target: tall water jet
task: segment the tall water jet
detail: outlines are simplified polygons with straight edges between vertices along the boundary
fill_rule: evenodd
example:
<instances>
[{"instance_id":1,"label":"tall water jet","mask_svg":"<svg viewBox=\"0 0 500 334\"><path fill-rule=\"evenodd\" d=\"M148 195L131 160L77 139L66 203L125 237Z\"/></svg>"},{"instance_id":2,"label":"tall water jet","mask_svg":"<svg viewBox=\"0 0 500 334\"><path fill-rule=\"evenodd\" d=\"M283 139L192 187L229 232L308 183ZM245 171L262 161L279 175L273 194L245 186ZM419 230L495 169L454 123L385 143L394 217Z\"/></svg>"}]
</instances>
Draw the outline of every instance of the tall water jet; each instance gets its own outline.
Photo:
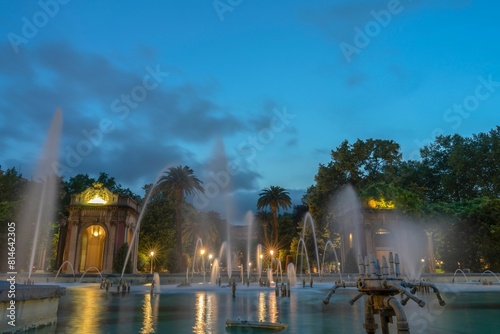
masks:
<instances>
[{"instance_id":1,"label":"tall water jet","mask_svg":"<svg viewBox=\"0 0 500 334\"><path fill-rule=\"evenodd\" d=\"M126 255L120 278L120 280L122 279L127 266L127 265L134 242L140 228L141 223L150 199L154 192L163 173L167 171L170 166L165 166L161 171L157 177L151 188L148 193L145 201L144 202L143 206L140 211L139 217L136 224Z\"/></svg>"},{"instance_id":2,"label":"tall water jet","mask_svg":"<svg viewBox=\"0 0 500 334\"><path fill-rule=\"evenodd\" d=\"M33 182L29 182L26 192L27 204L20 215L19 233L18 240L27 240L32 239L31 250L28 266L28 278L30 280L35 263L35 255L37 251L38 243L41 232L45 233L49 231L44 230L44 228L48 229L50 225L54 220L58 195L58 188L59 178L55 173L59 167L58 159L62 124L62 113L59 108L55 113L48 134L47 138L33 176ZM27 263L25 261L27 256L28 247L19 249L20 260L19 263L23 268ZM43 262L36 265L43 267Z\"/></svg>"},{"instance_id":3,"label":"tall water jet","mask_svg":"<svg viewBox=\"0 0 500 334\"><path fill-rule=\"evenodd\" d=\"M287 275L290 286L294 287L296 285L297 281L296 272L295 267L293 263L289 263L287 267Z\"/></svg>"},{"instance_id":4,"label":"tall water jet","mask_svg":"<svg viewBox=\"0 0 500 334\"><path fill-rule=\"evenodd\" d=\"M252 211L248 211L245 216L245 223L246 221L248 227L247 242L247 254L246 263L244 267L246 266L247 270L247 277L248 281L250 280L251 270L251 257L250 259L251 252L252 240L251 235L252 237L252 231L253 219L254 219Z\"/></svg>"},{"instance_id":5,"label":"tall water jet","mask_svg":"<svg viewBox=\"0 0 500 334\"><path fill-rule=\"evenodd\" d=\"M336 262L336 266L338 270L339 276L339 278L342 282L342 273L340 268L338 267L340 262L339 261L335 247L331 240L328 240L326 244L325 243L325 247L323 255L321 270L321 275L325 274L324 273L324 267L325 259L327 252L329 244L333 250Z\"/></svg>"},{"instance_id":6,"label":"tall water jet","mask_svg":"<svg viewBox=\"0 0 500 334\"><path fill-rule=\"evenodd\" d=\"M195 270L196 259L198 254L198 246L201 245L201 250L204 252L203 244L201 238L198 238L195 245L195 249L193 258L192 263L192 272L191 281L193 281L194 274ZM204 254L200 254L201 255L202 263L202 267L204 279L204 284L205 282L205 273Z\"/></svg>"},{"instance_id":7,"label":"tall water jet","mask_svg":"<svg viewBox=\"0 0 500 334\"><path fill-rule=\"evenodd\" d=\"M262 273L262 266L263 260L262 245L260 244L257 245L256 255L257 267L258 277L259 281L260 281Z\"/></svg>"},{"instance_id":8,"label":"tall water jet","mask_svg":"<svg viewBox=\"0 0 500 334\"><path fill-rule=\"evenodd\" d=\"M220 277L219 266L219 258L215 258L213 262L210 282L212 285L216 285L217 283L217 279L221 278Z\"/></svg>"},{"instance_id":9,"label":"tall water jet","mask_svg":"<svg viewBox=\"0 0 500 334\"><path fill-rule=\"evenodd\" d=\"M156 294L160 293L160 278L158 273L156 271L153 275L154 288L152 292L156 293Z\"/></svg>"},{"instance_id":10,"label":"tall water jet","mask_svg":"<svg viewBox=\"0 0 500 334\"><path fill-rule=\"evenodd\" d=\"M304 221L303 225L302 236L303 243L305 249L305 243L304 243L306 235L306 228L308 224L307 224L308 222L313 236L313 241L316 259L316 261L318 268L318 272L322 272L320 266L321 264L319 260L319 255L316 236L315 225L312 217L310 213L308 212L307 212L304 217L303 221Z\"/></svg>"},{"instance_id":11,"label":"tall water jet","mask_svg":"<svg viewBox=\"0 0 500 334\"><path fill-rule=\"evenodd\" d=\"M351 185L346 185L335 195L333 202L333 207L339 224L341 239L341 261L344 272L355 272L357 269L357 255L366 253L365 244L363 236L363 222L362 205L354 189Z\"/></svg>"},{"instance_id":12,"label":"tall water jet","mask_svg":"<svg viewBox=\"0 0 500 334\"><path fill-rule=\"evenodd\" d=\"M230 227L230 222L236 221L241 218L238 214L234 201L234 197L232 191L232 175L234 175L234 166L230 165L228 162L224 144L221 138L216 138L213 151L208 164L208 172L203 176L210 181L205 182L204 186L211 194L194 205L200 210L206 209L207 205L210 204L210 208L221 213L221 217L227 221L225 237L220 238L226 242L226 263L222 263L226 265L229 278L232 276L232 269L233 263L231 254L232 250L232 239ZM224 262L222 257L219 257L219 261Z\"/></svg>"},{"instance_id":13,"label":"tall water jet","mask_svg":"<svg viewBox=\"0 0 500 334\"><path fill-rule=\"evenodd\" d=\"M225 252L226 258L226 266L228 274L228 278L231 279L232 270L231 259L231 255L228 242L226 241L224 241L221 245L221 247L219 253L219 262L221 261L222 257L222 256Z\"/></svg>"}]
</instances>

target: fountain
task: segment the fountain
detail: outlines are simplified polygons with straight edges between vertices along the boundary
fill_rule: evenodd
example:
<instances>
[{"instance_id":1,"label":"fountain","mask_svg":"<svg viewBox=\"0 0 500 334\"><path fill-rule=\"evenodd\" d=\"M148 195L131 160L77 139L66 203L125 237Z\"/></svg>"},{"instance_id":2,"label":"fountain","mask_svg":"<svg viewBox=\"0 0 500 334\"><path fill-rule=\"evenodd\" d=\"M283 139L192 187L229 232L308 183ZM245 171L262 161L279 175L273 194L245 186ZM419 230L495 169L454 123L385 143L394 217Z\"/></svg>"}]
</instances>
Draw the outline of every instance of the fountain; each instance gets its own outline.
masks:
<instances>
[{"instance_id":1,"label":"fountain","mask_svg":"<svg viewBox=\"0 0 500 334\"><path fill-rule=\"evenodd\" d=\"M273 272L271 268L268 268L267 272L267 276L268 284L272 284L274 281Z\"/></svg>"},{"instance_id":2,"label":"fountain","mask_svg":"<svg viewBox=\"0 0 500 334\"><path fill-rule=\"evenodd\" d=\"M403 280L400 276L400 265L397 253L393 259L392 252L389 252L389 266L384 255L382 258L382 267L379 261L371 253L371 259L365 257L364 261L360 254L358 260L359 276L356 282L339 282L334 284L323 301L324 305L328 304L331 297L339 287L356 287L359 293L352 299L348 302L352 305L363 296L367 296L365 303L365 322L363 326L368 334L374 334L378 327L374 317L375 314L380 314L380 326L383 333L389 333L388 328L389 323L393 322L392 317L396 316L398 334L410 333L408 319L402 307L411 299L421 307L425 307L425 302L415 295L417 288L432 288L439 301L439 305L444 306L445 304L437 287L434 283L426 282L412 283ZM393 296L401 293L401 301Z\"/></svg>"},{"instance_id":3,"label":"fountain","mask_svg":"<svg viewBox=\"0 0 500 334\"><path fill-rule=\"evenodd\" d=\"M211 285L215 286L217 283L217 281L220 277L219 258L215 258L213 262L211 274L211 279L210 281Z\"/></svg>"},{"instance_id":4,"label":"fountain","mask_svg":"<svg viewBox=\"0 0 500 334\"><path fill-rule=\"evenodd\" d=\"M250 281L251 269L251 260L250 256L251 252L251 248L252 238L249 237L252 235L252 225L254 217L253 218L253 213L249 210L245 216L245 220L247 224L248 228L247 249L247 258L246 262L247 270L247 280Z\"/></svg>"},{"instance_id":5,"label":"fountain","mask_svg":"<svg viewBox=\"0 0 500 334\"><path fill-rule=\"evenodd\" d=\"M293 263L289 263L287 267L287 276L289 284L293 287L295 287L297 282L296 272L295 267Z\"/></svg>"},{"instance_id":6,"label":"fountain","mask_svg":"<svg viewBox=\"0 0 500 334\"><path fill-rule=\"evenodd\" d=\"M308 212L307 212L304 217L303 221L304 221L303 225L302 234L302 241L304 249L305 249L305 243L304 243L306 235L306 228L308 224L307 224L309 221L309 225L312 232L314 244L315 255L316 259L316 263L318 267L318 272L321 272L319 257L319 254L318 249L315 229L315 225L312 217L310 213ZM309 267L309 271L311 274L311 271ZM309 266L309 261L308 263L308 268Z\"/></svg>"},{"instance_id":7,"label":"fountain","mask_svg":"<svg viewBox=\"0 0 500 334\"><path fill-rule=\"evenodd\" d=\"M494 273L490 270L485 270L481 275L480 281L481 279L482 278L484 274L489 274L493 275L496 279L498 281L494 283L500 283L500 280L495 273Z\"/></svg>"},{"instance_id":8,"label":"fountain","mask_svg":"<svg viewBox=\"0 0 500 334\"><path fill-rule=\"evenodd\" d=\"M53 118L44 147L39 158L33 177L34 182L29 182L25 195L27 199L27 203L23 208L17 228L18 232L18 239L25 241L32 239L31 252L27 269L28 273L28 280L30 280L35 263L35 256L39 239L42 232L46 234L46 230L55 219L56 205L58 198L58 190L59 180L55 173L58 161L60 136L62 124L62 114L61 110L57 110ZM26 264L24 263L25 252L30 248L19 247L17 254L20 258L17 262L18 266ZM44 264L40 263L38 266L43 268Z\"/></svg>"},{"instance_id":9,"label":"fountain","mask_svg":"<svg viewBox=\"0 0 500 334\"><path fill-rule=\"evenodd\" d=\"M307 263L307 267L309 276L309 279L311 279L311 271L309 263L309 257L308 255L306 246L303 238L300 238L298 244L297 248L296 259L295 261L298 265L299 247L302 246L302 252L300 266L300 273L301 279L304 270L303 268L303 264L304 252L305 254L305 258Z\"/></svg>"},{"instance_id":10,"label":"fountain","mask_svg":"<svg viewBox=\"0 0 500 334\"><path fill-rule=\"evenodd\" d=\"M262 245L258 243L257 248L256 254L257 266L258 278L259 282L261 280L262 272L263 268L262 267L263 260Z\"/></svg>"},{"instance_id":11,"label":"fountain","mask_svg":"<svg viewBox=\"0 0 500 334\"><path fill-rule=\"evenodd\" d=\"M320 274L322 276L320 276L321 278L324 273L324 267L325 259L329 244L333 250L337 266L340 263L334 245L329 239L325 245L322 262ZM340 269L341 268L338 268L339 278L342 282L342 273Z\"/></svg>"},{"instance_id":12,"label":"fountain","mask_svg":"<svg viewBox=\"0 0 500 334\"><path fill-rule=\"evenodd\" d=\"M82 280L86 274L89 270L93 269L97 270L97 271L99 274L102 282L103 279L102 274L97 267L93 266L89 266L91 267L87 268L81 277L79 281L80 284L82 281Z\"/></svg>"},{"instance_id":13,"label":"fountain","mask_svg":"<svg viewBox=\"0 0 500 334\"><path fill-rule=\"evenodd\" d=\"M159 294L161 290L160 285L160 278L158 273L156 271L153 275L153 279L152 281L153 287L151 292L157 294Z\"/></svg>"},{"instance_id":14,"label":"fountain","mask_svg":"<svg viewBox=\"0 0 500 334\"><path fill-rule=\"evenodd\" d=\"M158 175L150 190L149 191L147 196L144 202L144 205L141 210L129 245L125 259L120 278L122 280L125 271L129 260L130 254L132 250L132 246L138 233L142 220L149 202L150 197L152 196L157 185L161 177L168 169L171 165L166 165L161 171Z\"/></svg>"},{"instance_id":15,"label":"fountain","mask_svg":"<svg viewBox=\"0 0 500 334\"><path fill-rule=\"evenodd\" d=\"M2 321L0 328L6 326L6 319L10 319L8 330L14 332L21 331L27 328L32 328L52 324L57 321L57 313L59 302L59 297L66 293L66 289L52 285L33 285L32 274L35 267L35 257L40 236L47 233L48 228L55 219L56 206L58 198L58 191L59 179L54 172L58 167L59 144L62 122L62 110L57 110L52 120L46 141L33 176L34 181L28 182L27 190L25 194L26 203L23 207L17 227L17 247L13 252L14 263L9 262L8 282L0 282L0 314ZM18 279L17 274L27 269L28 274L27 285L22 285L15 283ZM38 263L37 266L44 268L44 263ZM31 255L27 256L31 246Z\"/></svg>"},{"instance_id":16,"label":"fountain","mask_svg":"<svg viewBox=\"0 0 500 334\"><path fill-rule=\"evenodd\" d=\"M65 264L67 264L71 267L74 279L75 282L76 280L76 278L74 269L70 261L67 260L63 262L59 268L54 279L54 281L56 281L58 276Z\"/></svg>"},{"instance_id":17,"label":"fountain","mask_svg":"<svg viewBox=\"0 0 500 334\"><path fill-rule=\"evenodd\" d=\"M201 254L202 263L203 279L203 283L205 283L205 271L204 256L203 256L205 249L204 251L203 244L201 238L198 238L195 245L195 248L193 257L191 281L192 283L194 275L196 259L198 254L197 249L198 251L198 245L201 245L201 249L203 252L203 254Z\"/></svg>"},{"instance_id":18,"label":"fountain","mask_svg":"<svg viewBox=\"0 0 500 334\"><path fill-rule=\"evenodd\" d=\"M230 244L226 241L224 241L221 245L219 253L219 262L220 262L224 253L225 251L226 257L226 266L228 275L228 279L231 280L232 274L232 270L231 255L229 245Z\"/></svg>"},{"instance_id":19,"label":"fountain","mask_svg":"<svg viewBox=\"0 0 500 334\"><path fill-rule=\"evenodd\" d=\"M456 269L456 271L454 273L452 280L453 283L455 283L455 277L458 272L460 272L463 276L465 279L465 283L469 283L469 280L468 280L466 275L464 271L461 269Z\"/></svg>"}]
</instances>

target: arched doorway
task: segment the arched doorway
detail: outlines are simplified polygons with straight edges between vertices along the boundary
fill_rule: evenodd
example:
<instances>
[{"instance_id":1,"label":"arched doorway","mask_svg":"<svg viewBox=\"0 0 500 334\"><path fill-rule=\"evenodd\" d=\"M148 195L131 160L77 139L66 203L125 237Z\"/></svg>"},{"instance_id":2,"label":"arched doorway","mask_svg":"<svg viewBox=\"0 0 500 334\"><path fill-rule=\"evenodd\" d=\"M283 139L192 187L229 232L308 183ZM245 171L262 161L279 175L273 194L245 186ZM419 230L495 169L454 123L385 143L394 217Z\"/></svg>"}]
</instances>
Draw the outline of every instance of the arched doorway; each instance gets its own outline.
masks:
<instances>
[{"instance_id":1,"label":"arched doorway","mask_svg":"<svg viewBox=\"0 0 500 334\"><path fill-rule=\"evenodd\" d=\"M106 236L106 232L102 226L98 225L91 225L83 231L81 238L81 253L79 267L79 271L82 272L91 267L96 267L100 271L102 271L103 265L103 260ZM97 271L94 269L92 269L88 272Z\"/></svg>"}]
</instances>

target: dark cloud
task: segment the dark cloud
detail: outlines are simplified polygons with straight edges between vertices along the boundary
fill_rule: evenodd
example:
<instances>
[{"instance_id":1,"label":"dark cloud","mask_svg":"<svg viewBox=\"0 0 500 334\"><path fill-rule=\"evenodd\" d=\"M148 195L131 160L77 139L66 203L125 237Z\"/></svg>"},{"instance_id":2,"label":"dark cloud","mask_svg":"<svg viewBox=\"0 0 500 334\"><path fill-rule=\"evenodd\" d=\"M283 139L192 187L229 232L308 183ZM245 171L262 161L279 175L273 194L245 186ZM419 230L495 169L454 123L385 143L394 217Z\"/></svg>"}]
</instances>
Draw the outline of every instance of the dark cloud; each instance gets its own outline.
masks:
<instances>
[{"instance_id":1,"label":"dark cloud","mask_svg":"<svg viewBox=\"0 0 500 334\"><path fill-rule=\"evenodd\" d=\"M144 184L153 182L162 169L170 164L191 166L204 182L212 182L211 173L234 168L226 193L255 190L261 175L253 170L240 156L227 157L220 143L208 158L192 151L191 145L205 145L217 138L245 135L262 126L268 126L274 105L267 103L265 107L253 114L253 123L232 114L228 108L220 106L212 96L221 88L213 78L205 84L190 82L179 82L179 78L164 77L156 88L148 91L146 97L132 106L123 102L123 95L131 95L134 89L143 85L145 76L158 69L162 72L169 72L169 65L159 65L154 61L155 51L147 47L139 50L150 63L149 69L132 70L121 68L116 62L102 55L77 50L67 43L60 42L43 44L15 55L8 45L0 45L0 75L0 118L9 120L0 124L0 148L4 154L2 163L16 166L18 161L34 165L39 148L37 143L43 142L56 107L61 107L63 111L63 134L60 157L60 172L66 179L79 173L96 176L101 172L106 172L124 186L138 192ZM121 108L118 112L115 107L117 102Z\"/></svg>"}]
</instances>

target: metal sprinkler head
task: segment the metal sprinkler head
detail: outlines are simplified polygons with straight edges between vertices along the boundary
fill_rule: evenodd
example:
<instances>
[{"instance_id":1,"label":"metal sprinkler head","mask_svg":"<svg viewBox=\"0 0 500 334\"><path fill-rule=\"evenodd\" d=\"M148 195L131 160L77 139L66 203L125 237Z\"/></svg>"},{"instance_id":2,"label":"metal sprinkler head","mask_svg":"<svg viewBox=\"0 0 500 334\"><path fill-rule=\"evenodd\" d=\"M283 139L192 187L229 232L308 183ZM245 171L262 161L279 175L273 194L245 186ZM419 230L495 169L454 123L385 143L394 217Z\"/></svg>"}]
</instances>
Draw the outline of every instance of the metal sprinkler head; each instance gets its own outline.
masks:
<instances>
[{"instance_id":1,"label":"metal sprinkler head","mask_svg":"<svg viewBox=\"0 0 500 334\"><path fill-rule=\"evenodd\" d=\"M337 288L344 287L355 287L360 293L348 302L352 305L363 296L366 295L365 320L364 326L367 334L374 334L378 326L374 318L374 314L379 314L382 333L388 333L388 323L392 323L392 317L395 316L397 320L398 333L409 333L409 323L402 307L411 299L421 307L425 307L425 301L419 298L415 295L416 291L423 288L433 290L437 297L441 306L446 305L436 285L430 282L409 282L404 280L400 277L399 258L397 254L393 257L392 252L389 252L389 263L384 255L382 258L382 266L379 260L371 252L370 257L358 255L358 261L359 275L356 282L339 282L334 284L323 301L324 304L328 304L331 297ZM393 297L398 294L402 294L400 299Z\"/></svg>"}]
</instances>

